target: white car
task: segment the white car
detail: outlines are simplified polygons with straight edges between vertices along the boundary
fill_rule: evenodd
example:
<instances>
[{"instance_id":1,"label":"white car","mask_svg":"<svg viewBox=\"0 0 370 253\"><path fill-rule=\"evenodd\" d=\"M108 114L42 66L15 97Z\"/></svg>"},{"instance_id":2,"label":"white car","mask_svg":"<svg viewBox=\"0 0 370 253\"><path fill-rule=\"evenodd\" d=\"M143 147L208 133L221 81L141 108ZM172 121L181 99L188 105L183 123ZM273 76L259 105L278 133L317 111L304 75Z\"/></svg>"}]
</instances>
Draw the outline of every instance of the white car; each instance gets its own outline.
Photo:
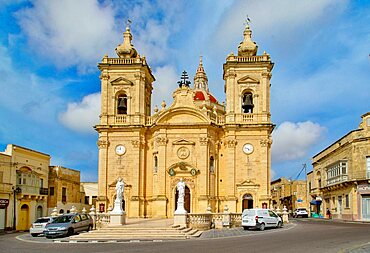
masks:
<instances>
[{"instance_id":1,"label":"white car","mask_svg":"<svg viewBox=\"0 0 370 253\"><path fill-rule=\"evenodd\" d=\"M297 208L293 213L293 217L297 218L300 217L304 217L302 218L306 217L306 218L308 217L308 213L306 209L304 208Z\"/></svg>"},{"instance_id":2,"label":"white car","mask_svg":"<svg viewBox=\"0 0 370 253\"><path fill-rule=\"evenodd\" d=\"M43 234L44 230L45 230L45 226L53 221L53 218L51 217L42 217L40 218L39 218L32 224L30 228L30 232L31 236L35 237L39 235Z\"/></svg>"},{"instance_id":3,"label":"white car","mask_svg":"<svg viewBox=\"0 0 370 253\"><path fill-rule=\"evenodd\" d=\"M262 231L266 228L269 227L282 227L282 220L274 211L267 209L260 209L256 208L258 209L244 209L242 215L242 225L245 230L249 229L250 228L254 228L258 229Z\"/></svg>"}]
</instances>

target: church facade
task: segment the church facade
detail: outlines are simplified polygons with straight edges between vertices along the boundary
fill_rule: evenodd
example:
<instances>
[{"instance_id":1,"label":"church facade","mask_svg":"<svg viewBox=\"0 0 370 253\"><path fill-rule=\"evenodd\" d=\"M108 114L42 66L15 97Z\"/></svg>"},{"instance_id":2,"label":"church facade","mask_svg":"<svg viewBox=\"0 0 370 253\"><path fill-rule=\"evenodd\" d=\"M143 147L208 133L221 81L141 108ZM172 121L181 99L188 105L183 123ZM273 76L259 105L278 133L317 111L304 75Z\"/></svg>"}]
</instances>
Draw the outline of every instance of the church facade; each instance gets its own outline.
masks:
<instances>
[{"instance_id":1,"label":"church facade","mask_svg":"<svg viewBox=\"0 0 370 253\"><path fill-rule=\"evenodd\" d=\"M274 127L270 117L270 81L273 65L267 52L257 56L257 44L252 41L250 28L247 24L244 31L244 38L238 47L238 55L229 54L223 66L224 89L227 102L221 105L208 89L208 79L201 59L192 85L188 79L187 73L183 72L177 88L173 93L173 103L168 106L163 102L160 108L154 108L154 115L151 114L151 96L155 79L144 57L140 56L132 44L132 36L129 28L123 33L124 41L116 48L117 58L109 58L106 54L99 64L101 84L101 108L100 123L94 127L98 133L99 162L98 169L98 193L97 204L100 211L104 211L113 206L116 192L115 188L118 178L122 178L125 183L123 201L123 207L128 217L172 217L176 209L177 195L176 186L181 179L185 182L185 209L191 213L204 213L210 208L212 212L222 212L227 205L230 212L241 212L244 208L269 207L271 203L270 188L271 148L272 141L271 136Z\"/></svg>"}]
</instances>

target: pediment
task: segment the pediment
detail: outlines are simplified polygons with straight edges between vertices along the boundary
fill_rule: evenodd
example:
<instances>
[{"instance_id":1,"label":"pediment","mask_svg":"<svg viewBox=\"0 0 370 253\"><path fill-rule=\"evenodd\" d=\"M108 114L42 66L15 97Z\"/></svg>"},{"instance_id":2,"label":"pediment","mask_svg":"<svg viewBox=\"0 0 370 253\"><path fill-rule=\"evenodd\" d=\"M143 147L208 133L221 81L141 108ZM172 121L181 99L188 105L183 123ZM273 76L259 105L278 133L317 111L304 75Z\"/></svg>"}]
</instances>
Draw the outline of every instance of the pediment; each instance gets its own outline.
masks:
<instances>
[{"instance_id":1,"label":"pediment","mask_svg":"<svg viewBox=\"0 0 370 253\"><path fill-rule=\"evenodd\" d=\"M256 184L254 181L250 180L246 180L242 182L243 183L237 184L238 189L239 188L244 187L259 186L259 184Z\"/></svg>"},{"instance_id":2,"label":"pediment","mask_svg":"<svg viewBox=\"0 0 370 253\"><path fill-rule=\"evenodd\" d=\"M110 82L112 86L113 85L134 85L132 84L134 83L129 80L123 77L120 77Z\"/></svg>"},{"instance_id":3,"label":"pediment","mask_svg":"<svg viewBox=\"0 0 370 253\"><path fill-rule=\"evenodd\" d=\"M245 83L258 84L259 82L260 81L249 76L246 76L241 78L237 81L240 85L240 83Z\"/></svg>"},{"instance_id":4,"label":"pediment","mask_svg":"<svg viewBox=\"0 0 370 253\"><path fill-rule=\"evenodd\" d=\"M195 145L195 142L184 140L186 139L179 139L181 140L177 140L171 143L174 145Z\"/></svg>"}]
</instances>

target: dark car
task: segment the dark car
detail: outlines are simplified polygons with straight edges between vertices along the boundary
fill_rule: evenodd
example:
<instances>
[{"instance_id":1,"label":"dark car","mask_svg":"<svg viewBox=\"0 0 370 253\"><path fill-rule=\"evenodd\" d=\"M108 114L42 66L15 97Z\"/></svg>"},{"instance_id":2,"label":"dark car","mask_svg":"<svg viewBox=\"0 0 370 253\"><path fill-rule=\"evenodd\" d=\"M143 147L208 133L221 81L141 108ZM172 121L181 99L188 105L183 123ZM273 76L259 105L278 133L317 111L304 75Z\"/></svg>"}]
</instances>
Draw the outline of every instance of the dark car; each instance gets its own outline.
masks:
<instances>
[{"instance_id":1,"label":"dark car","mask_svg":"<svg viewBox=\"0 0 370 253\"><path fill-rule=\"evenodd\" d=\"M63 236L69 236L82 231L90 231L93 227L93 221L89 214L65 214L55 218L52 223L46 225L44 232L46 238L49 238Z\"/></svg>"}]
</instances>

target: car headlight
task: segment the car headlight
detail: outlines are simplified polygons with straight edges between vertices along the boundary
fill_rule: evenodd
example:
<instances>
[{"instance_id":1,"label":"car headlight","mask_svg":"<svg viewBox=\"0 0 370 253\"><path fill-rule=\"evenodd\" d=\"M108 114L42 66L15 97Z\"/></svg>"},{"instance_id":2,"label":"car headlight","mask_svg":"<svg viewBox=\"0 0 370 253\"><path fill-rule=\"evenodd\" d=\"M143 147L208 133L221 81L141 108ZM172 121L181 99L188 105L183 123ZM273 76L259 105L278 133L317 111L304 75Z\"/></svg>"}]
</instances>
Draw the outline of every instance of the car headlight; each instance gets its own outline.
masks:
<instances>
[{"instance_id":1,"label":"car headlight","mask_svg":"<svg viewBox=\"0 0 370 253\"><path fill-rule=\"evenodd\" d=\"M61 230L66 230L66 227L59 227L56 229Z\"/></svg>"}]
</instances>

